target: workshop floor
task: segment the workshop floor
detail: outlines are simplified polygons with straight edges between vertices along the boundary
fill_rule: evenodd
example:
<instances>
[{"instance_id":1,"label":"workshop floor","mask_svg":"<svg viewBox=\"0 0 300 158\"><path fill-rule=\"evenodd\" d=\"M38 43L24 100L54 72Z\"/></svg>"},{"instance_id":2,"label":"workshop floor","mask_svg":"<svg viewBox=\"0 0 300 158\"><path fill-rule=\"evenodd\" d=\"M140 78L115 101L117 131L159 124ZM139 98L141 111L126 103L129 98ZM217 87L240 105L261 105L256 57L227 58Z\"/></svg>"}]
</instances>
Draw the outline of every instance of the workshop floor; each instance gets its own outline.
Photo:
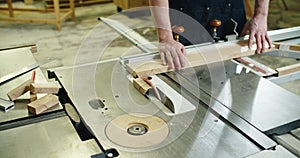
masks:
<instances>
[{"instance_id":1,"label":"workshop floor","mask_svg":"<svg viewBox=\"0 0 300 158\"><path fill-rule=\"evenodd\" d=\"M82 42L86 37L90 30L91 30L100 22L96 19L99 17L106 17L116 13L116 6L112 3L103 3L105 4L100 4L78 7L76 9L76 21L68 20L62 23L62 31L56 31L55 25L42 24L15 23L0 21L0 32L1 36L0 49L3 48L32 44L36 44L38 48L38 53L35 54L36 60L40 62L46 61L50 61L50 62L41 66L44 71L49 68L73 65L76 54ZM300 26L300 4L292 0L285 0L289 9L286 11L281 0L272 0L270 6L269 25L270 29L282 28L296 26ZM7 12L1 11L0 16L7 16ZM122 46L117 45L114 49L122 50ZM17 15L26 16L26 13L17 13ZM49 15L38 15L39 17L47 16Z\"/></svg>"},{"instance_id":2,"label":"workshop floor","mask_svg":"<svg viewBox=\"0 0 300 158\"><path fill-rule=\"evenodd\" d=\"M36 24L20 23L0 22L0 27L1 37L0 48L6 48L10 47L26 45L31 44L36 44L38 48L38 53L35 54L36 60L41 61L49 60L53 61L47 64L42 66L42 68L48 68L64 66L71 65L73 64L74 57L81 44L86 35L100 22L96 19L101 16L108 16L116 13L116 7L111 3L104 4L99 4L81 7L76 7L75 12L76 16L75 21L68 19L62 23L62 30L57 32L55 25L47 24ZM39 18L43 18L43 16L49 16L41 14Z\"/></svg>"}]
</instances>

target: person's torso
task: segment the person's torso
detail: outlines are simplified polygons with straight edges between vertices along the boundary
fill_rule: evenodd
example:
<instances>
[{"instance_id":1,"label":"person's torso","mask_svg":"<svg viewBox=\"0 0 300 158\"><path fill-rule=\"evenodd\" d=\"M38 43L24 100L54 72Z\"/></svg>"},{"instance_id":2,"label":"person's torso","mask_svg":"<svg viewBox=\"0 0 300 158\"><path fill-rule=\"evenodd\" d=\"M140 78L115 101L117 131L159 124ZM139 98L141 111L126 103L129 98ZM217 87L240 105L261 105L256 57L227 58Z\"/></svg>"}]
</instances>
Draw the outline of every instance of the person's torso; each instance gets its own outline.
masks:
<instances>
[{"instance_id":1,"label":"person's torso","mask_svg":"<svg viewBox=\"0 0 300 158\"><path fill-rule=\"evenodd\" d=\"M211 33L213 28L210 24L210 21L216 19L221 20L222 24L217 30L217 34L222 38L226 35L233 34L234 24L232 21L233 20L238 23L236 30L240 34L246 22L246 18L244 4L243 0L169 0L169 8L177 10L188 15L194 19L207 29L208 32ZM180 25L181 20L176 15L170 14L172 24L176 25Z\"/></svg>"}]
</instances>

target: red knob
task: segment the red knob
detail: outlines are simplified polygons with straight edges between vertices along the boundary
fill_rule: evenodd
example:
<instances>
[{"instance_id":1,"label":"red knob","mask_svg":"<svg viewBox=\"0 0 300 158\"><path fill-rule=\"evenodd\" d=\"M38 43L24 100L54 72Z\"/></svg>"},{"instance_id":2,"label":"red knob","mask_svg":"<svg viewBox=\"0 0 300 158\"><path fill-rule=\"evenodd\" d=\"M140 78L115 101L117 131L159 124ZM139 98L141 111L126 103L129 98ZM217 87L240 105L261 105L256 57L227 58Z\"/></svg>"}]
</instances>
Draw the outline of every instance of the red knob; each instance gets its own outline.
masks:
<instances>
[{"instance_id":1,"label":"red knob","mask_svg":"<svg viewBox=\"0 0 300 158\"><path fill-rule=\"evenodd\" d=\"M184 27L182 26L178 26L174 25L173 27L172 25L172 30L174 33L174 39L177 41L179 41L179 35L184 32Z\"/></svg>"},{"instance_id":2,"label":"red knob","mask_svg":"<svg viewBox=\"0 0 300 158\"><path fill-rule=\"evenodd\" d=\"M178 26L174 25L173 27L172 25L172 31L178 34L180 34L184 32L184 27L182 26Z\"/></svg>"},{"instance_id":3,"label":"red knob","mask_svg":"<svg viewBox=\"0 0 300 158\"><path fill-rule=\"evenodd\" d=\"M215 20L211 20L210 23L210 25L214 27L218 27L221 26L222 22L221 24L221 20L213 19Z\"/></svg>"}]
</instances>

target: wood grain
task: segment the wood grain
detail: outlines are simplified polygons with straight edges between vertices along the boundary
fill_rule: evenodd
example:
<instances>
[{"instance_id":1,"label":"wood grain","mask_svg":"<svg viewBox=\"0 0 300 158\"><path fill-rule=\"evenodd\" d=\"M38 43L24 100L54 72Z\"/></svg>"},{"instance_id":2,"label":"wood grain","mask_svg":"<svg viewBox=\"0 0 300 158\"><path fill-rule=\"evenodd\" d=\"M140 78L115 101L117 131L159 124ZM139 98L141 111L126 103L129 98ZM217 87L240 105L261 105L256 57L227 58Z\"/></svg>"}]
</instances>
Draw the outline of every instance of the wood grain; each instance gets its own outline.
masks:
<instances>
[{"instance_id":1,"label":"wood grain","mask_svg":"<svg viewBox=\"0 0 300 158\"><path fill-rule=\"evenodd\" d=\"M255 48L249 49L247 45L247 41L240 41L238 42L231 42L221 43L210 45L193 48L187 49L186 62L185 68L199 66L222 61L240 57L254 55L255 53ZM130 63L126 65L127 71L135 77L146 77L152 75L172 71L175 69L169 69L167 65L163 65L160 59L153 59L146 61L136 62ZM274 50L274 48L271 49L266 51Z\"/></svg>"},{"instance_id":2,"label":"wood grain","mask_svg":"<svg viewBox=\"0 0 300 158\"><path fill-rule=\"evenodd\" d=\"M296 63L298 64L295 64L279 68L276 69L277 72L278 70L278 76L282 76L288 74L300 71L300 63Z\"/></svg>"},{"instance_id":3,"label":"wood grain","mask_svg":"<svg viewBox=\"0 0 300 158\"><path fill-rule=\"evenodd\" d=\"M147 91L152 87L150 85L145 82L142 78L137 78L133 80L133 84L136 89L144 95L148 92Z\"/></svg>"},{"instance_id":4,"label":"wood grain","mask_svg":"<svg viewBox=\"0 0 300 158\"><path fill-rule=\"evenodd\" d=\"M30 86L33 82L34 81L30 79L26 81L9 92L8 91L7 95L11 101L17 100L16 99L24 94L30 90Z\"/></svg>"},{"instance_id":5,"label":"wood grain","mask_svg":"<svg viewBox=\"0 0 300 158\"><path fill-rule=\"evenodd\" d=\"M59 86L54 84L47 83L43 84L32 83L30 87L30 92L33 93L37 94L40 93L55 94L57 94L59 90Z\"/></svg>"},{"instance_id":6,"label":"wood grain","mask_svg":"<svg viewBox=\"0 0 300 158\"><path fill-rule=\"evenodd\" d=\"M54 106L59 104L59 102L58 97L52 94L47 94L49 95L44 96L39 99L38 99L33 102L28 104L27 107L29 112L34 114L36 115L41 113Z\"/></svg>"},{"instance_id":7,"label":"wood grain","mask_svg":"<svg viewBox=\"0 0 300 158\"><path fill-rule=\"evenodd\" d=\"M288 50L299 51L300 51L300 45L292 44L288 44L275 42L272 44L274 44L276 49L280 49L281 46L284 46L288 48Z\"/></svg>"}]
</instances>

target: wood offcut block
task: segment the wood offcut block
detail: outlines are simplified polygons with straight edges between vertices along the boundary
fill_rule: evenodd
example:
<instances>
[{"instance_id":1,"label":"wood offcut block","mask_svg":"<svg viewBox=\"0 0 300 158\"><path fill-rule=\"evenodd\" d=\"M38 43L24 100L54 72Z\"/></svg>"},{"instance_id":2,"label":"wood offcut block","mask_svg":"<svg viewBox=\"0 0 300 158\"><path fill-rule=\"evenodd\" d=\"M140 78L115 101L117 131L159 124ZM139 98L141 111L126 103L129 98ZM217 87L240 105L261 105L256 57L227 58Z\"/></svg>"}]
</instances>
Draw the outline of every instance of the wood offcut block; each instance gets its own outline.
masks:
<instances>
[{"instance_id":1,"label":"wood offcut block","mask_svg":"<svg viewBox=\"0 0 300 158\"><path fill-rule=\"evenodd\" d=\"M59 90L59 86L58 85L50 84L42 84L32 83L30 87L30 92L36 94L42 93L51 94L57 94Z\"/></svg>"},{"instance_id":2,"label":"wood offcut block","mask_svg":"<svg viewBox=\"0 0 300 158\"><path fill-rule=\"evenodd\" d=\"M33 82L34 81L30 79L26 81L9 92L8 91L7 95L11 101L17 100L16 99L30 90L30 86Z\"/></svg>"},{"instance_id":3,"label":"wood offcut block","mask_svg":"<svg viewBox=\"0 0 300 158\"><path fill-rule=\"evenodd\" d=\"M29 112L34 114L36 115L41 113L45 111L54 106L58 105L59 103L58 97L52 94L47 94L49 95L44 96L39 99L38 99L33 102L28 104L27 107Z\"/></svg>"},{"instance_id":4,"label":"wood offcut block","mask_svg":"<svg viewBox=\"0 0 300 158\"><path fill-rule=\"evenodd\" d=\"M32 102L36 100L37 100L37 94L30 92L30 102Z\"/></svg>"},{"instance_id":5,"label":"wood offcut block","mask_svg":"<svg viewBox=\"0 0 300 158\"><path fill-rule=\"evenodd\" d=\"M152 87L150 85L145 82L142 78L137 78L133 80L133 84L136 89L144 95L148 92L147 91Z\"/></svg>"}]
</instances>

